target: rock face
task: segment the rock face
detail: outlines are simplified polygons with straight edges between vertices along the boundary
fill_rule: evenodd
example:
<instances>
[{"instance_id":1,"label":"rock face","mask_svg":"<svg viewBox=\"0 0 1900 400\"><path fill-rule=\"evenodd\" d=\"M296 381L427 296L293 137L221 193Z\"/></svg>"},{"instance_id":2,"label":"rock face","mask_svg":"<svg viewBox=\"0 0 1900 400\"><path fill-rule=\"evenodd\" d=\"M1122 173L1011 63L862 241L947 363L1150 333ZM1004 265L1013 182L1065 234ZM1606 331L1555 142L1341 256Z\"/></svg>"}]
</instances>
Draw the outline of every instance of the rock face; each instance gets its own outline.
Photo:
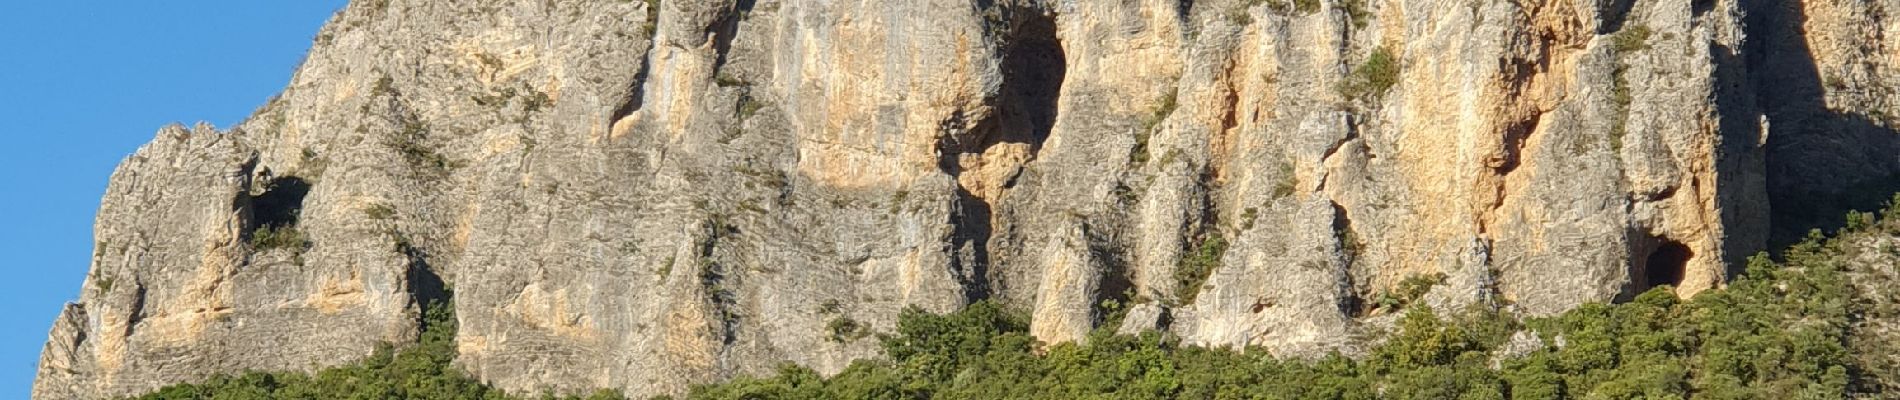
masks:
<instances>
[{"instance_id":1,"label":"rock face","mask_svg":"<svg viewBox=\"0 0 1900 400\"><path fill-rule=\"evenodd\" d=\"M1865 208L1858 194L1900 188L1900 137L1890 128L1900 93L1881 78L1895 75L1900 25L1881 22L1900 2L1792 2L1773 0L1296 0L1053 0L844 2L815 0L492 1L383 0L354 2L328 24L288 89L235 129L167 128L117 170L97 221L98 248L82 297L57 320L41 360L36 399L108 398L247 369L294 370L348 362L416 335L419 304L451 298L459 312L462 367L504 390L574 392L607 386L640 396L682 392L687 385L797 362L830 373L878 352L873 341L832 331L842 325L887 332L906 306L944 313L987 298L1033 314L1032 332L1046 341L1078 340L1105 323L1104 299L1135 305L1120 330L1163 329L1209 347L1255 345L1292 358L1356 349L1391 310L1386 296L1403 282L1444 276L1420 301L1447 308L1476 304L1540 316L1669 284L1685 297L1723 284L1729 265L1844 208Z\"/></svg>"}]
</instances>

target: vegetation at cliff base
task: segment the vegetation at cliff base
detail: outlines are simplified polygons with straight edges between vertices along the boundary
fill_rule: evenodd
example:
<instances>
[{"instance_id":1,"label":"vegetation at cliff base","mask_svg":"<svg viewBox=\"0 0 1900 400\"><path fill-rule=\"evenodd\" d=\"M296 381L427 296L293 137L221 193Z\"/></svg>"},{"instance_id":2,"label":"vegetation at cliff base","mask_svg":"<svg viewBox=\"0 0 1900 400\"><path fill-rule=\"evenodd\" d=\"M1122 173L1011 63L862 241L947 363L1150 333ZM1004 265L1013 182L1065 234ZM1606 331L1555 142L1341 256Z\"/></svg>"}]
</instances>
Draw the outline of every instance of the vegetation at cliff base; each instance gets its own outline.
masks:
<instances>
[{"instance_id":1,"label":"vegetation at cliff base","mask_svg":"<svg viewBox=\"0 0 1900 400\"><path fill-rule=\"evenodd\" d=\"M1864 248L1848 245L1853 238L1881 238L1900 234L1900 212L1852 214L1840 240L1816 234L1783 252L1784 262L1758 254L1726 288L1706 290L1688 300L1678 299L1668 287L1658 287L1621 304L1588 304L1554 317L1521 319L1495 309L1437 310L1408 306L1381 343L1355 358L1336 354L1311 360L1278 359L1263 350L1194 347L1169 334L1114 335L1108 328L1091 334L1084 343L1043 344L1030 335L1026 318L1001 305L981 301L953 314L939 315L912 309L901 313L895 332L876 335L885 357L858 361L831 378L796 364L780 366L773 375L693 387L686 399L1473 399L1836 399L1857 396L1878 397L1890 374L1880 362L1894 352L1884 341L1862 337L1863 317L1900 312L1848 283L1865 266ZM312 373L253 373L167 388L139 399L514 399L511 395L485 387L453 366L455 321L452 308L429 307L420 343L399 351L386 349L359 363ZM867 334L869 328L840 318L829 327L836 341ZM601 392L585 399L618 399L619 393ZM1401 288L1395 296L1411 298L1415 289ZM1443 278L1419 277L1417 287Z\"/></svg>"},{"instance_id":2,"label":"vegetation at cliff base","mask_svg":"<svg viewBox=\"0 0 1900 400\"><path fill-rule=\"evenodd\" d=\"M1761 259L1747 278L1730 289L1709 292L1682 302L1664 288L1649 291L1627 305L1592 304L1558 317L1519 322L1478 309L1442 315L1425 306L1406 312L1387 341L1359 360L1337 355L1309 361L1276 359L1261 349L1242 351L1186 346L1177 338L1153 332L1134 337L1097 332L1084 344L1043 345L1029 335L1025 320L988 302L948 316L906 311L897 334L883 338L888 359L859 361L831 379L799 366L785 365L771 378L742 378L724 384L695 387L689 399L1060 399L1083 398L1148 399L1642 399L1799 399L1842 398L1849 388L1853 367L1845 350L1844 286L1833 272L1780 269ZM1544 343L1557 343L1510 358L1498 352L1521 329Z\"/></svg>"},{"instance_id":3,"label":"vegetation at cliff base","mask_svg":"<svg viewBox=\"0 0 1900 400\"><path fill-rule=\"evenodd\" d=\"M379 347L373 355L352 365L325 369L313 374L252 372L237 376L219 376L197 384L175 385L135 398L141 400L258 400L266 399L327 400L331 399L496 400L524 399L488 387L464 373L453 362L458 354L455 345L457 322L451 301L439 300L425 308L419 342L399 351L390 346ZM564 399L587 400L625 399L618 392L602 391L587 397L569 397Z\"/></svg>"},{"instance_id":4,"label":"vegetation at cliff base","mask_svg":"<svg viewBox=\"0 0 1900 400\"><path fill-rule=\"evenodd\" d=\"M1027 333L1027 320L997 305L982 302L950 316L911 310L901 315L897 333L881 337L886 359L859 361L830 379L796 364L781 366L775 375L695 387L689 399L1068 399L1072 398L1175 399L1839 399L1855 394L1877 395L1878 386L1849 352L1858 302L1846 280L1851 250L1817 235L1785 251L1785 263L1756 255L1728 288L1705 291L1689 300L1679 300L1668 286L1655 288L1624 304L1589 304L1555 317L1519 320L1485 308L1447 312L1424 307L1409 307L1384 342L1357 360L1336 354L1315 360L1278 360L1262 349L1213 349L1186 345L1178 338L1155 332L1129 337L1098 330L1082 344L1043 345Z\"/></svg>"}]
</instances>

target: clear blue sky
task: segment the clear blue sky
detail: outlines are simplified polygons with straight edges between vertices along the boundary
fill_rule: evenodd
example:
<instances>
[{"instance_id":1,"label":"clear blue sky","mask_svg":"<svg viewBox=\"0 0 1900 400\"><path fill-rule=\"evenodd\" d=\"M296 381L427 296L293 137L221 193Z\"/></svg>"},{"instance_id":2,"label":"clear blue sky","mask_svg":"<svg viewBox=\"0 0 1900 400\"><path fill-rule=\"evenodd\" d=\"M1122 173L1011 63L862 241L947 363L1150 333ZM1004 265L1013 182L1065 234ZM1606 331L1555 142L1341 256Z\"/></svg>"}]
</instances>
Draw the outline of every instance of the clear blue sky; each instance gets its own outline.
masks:
<instances>
[{"instance_id":1,"label":"clear blue sky","mask_svg":"<svg viewBox=\"0 0 1900 400\"><path fill-rule=\"evenodd\" d=\"M76 299L91 253L93 219L109 175L118 162L147 141L166 123L208 121L222 128L234 125L283 87L308 48L318 27L344 4L345 0L100 0L8 1L0 7L0 218L0 376L0 398L26 399L46 332L63 303Z\"/></svg>"}]
</instances>

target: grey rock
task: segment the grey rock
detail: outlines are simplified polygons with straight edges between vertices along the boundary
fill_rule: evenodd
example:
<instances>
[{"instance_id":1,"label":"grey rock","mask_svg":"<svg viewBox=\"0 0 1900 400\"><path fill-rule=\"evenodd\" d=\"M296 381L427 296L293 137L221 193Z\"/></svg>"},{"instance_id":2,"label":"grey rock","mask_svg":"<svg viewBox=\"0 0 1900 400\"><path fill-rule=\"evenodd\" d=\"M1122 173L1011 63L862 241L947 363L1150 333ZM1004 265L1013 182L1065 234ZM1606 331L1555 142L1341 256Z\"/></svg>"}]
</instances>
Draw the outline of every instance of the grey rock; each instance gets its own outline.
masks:
<instances>
[{"instance_id":1,"label":"grey rock","mask_svg":"<svg viewBox=\"0 0 1900 400\"><path fill-rule=\"evenodd\" d=\"M1769 201L1899 171L1900 159L1881 149L1810 156L1892 133L1881 122L1842 132L1807 126L1803 120L1853 121L1896 104L1880 81L1894 47L1800 49L1799 19L1750 1L1641 1L1626 10L1596 1L1328 1L1315 13L1250 2L1004 1L831 2L817 0L488 2L390 0L352 3L327 25L288 88L243 124L223 132L169 128L115 172L98 221L99 250L83 296L57 319L42 358L35 398L111 398L244 369L303 370L357 360L383 342L406 343L415 337L418 304L441 298L437 283L454 288L461 367L503 389L525 393L619 388L634 396L680 393L691 384L762 373L787 360L830 374L878 353L874 340L834 337L827 324L845 319L888 333L907 306L942 313L985 299L1034 315L1034 333L1048 341L1081 340L1102 321L1102 299L1133 303L1121 332L1163 328L1192 344L1262 348L1297 358L1361 348L1392 315L1371 302L1412 276L1446 276L1422 301L1432 307L1512 306L1528 315L1547 315L1669 283L1683 296L1723 285L1727 268L1770 242ZM1881 25L1844 22L1894 8L1888 0L1860 6L1804 5L1810 36L1865 37ZM1213 236L1228 243L1203 283L1183 284L1182 260ZM1393 87L1366 89L1360 67L1379 53L1394 57ZM256 227L293 225L309 245L258 249ZM1840 79L1840 87L1804 92L1784 77L1816 72Z\"/></svg>"},{"instance_id":2,"label":"grey rock","mask_svg":"<svg viewBox=\"0 0 1900 400\"><path fill-rule=\"evenodd\" d=\"M1122 325L1117 328L1116 333L1124 335L1138 335L1144 332L1153 331L1164 329L1168 316L1168 310L1154 303L1141 303L1129 307L1122 321Z\"/></svg>"}]
</instances>

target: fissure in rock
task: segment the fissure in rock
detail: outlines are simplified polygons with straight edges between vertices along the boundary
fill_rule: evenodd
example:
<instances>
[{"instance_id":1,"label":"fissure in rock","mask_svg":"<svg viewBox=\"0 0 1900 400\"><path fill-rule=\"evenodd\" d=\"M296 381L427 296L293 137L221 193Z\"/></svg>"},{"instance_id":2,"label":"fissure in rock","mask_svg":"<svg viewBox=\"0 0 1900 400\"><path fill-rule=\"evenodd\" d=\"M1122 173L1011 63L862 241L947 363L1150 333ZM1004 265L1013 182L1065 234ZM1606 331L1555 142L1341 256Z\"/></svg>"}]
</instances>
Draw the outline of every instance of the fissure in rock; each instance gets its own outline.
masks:
<instances>
[{"instance_id":1,"label":"fissure in rock","mask_svg":"<svg viewBox=\"0 0 1900 400\"><path fill-rule=\"evenodd\" d=\"M989 274L990 254L988 244L995 229L991 220L997 193L1014 186L1024 166L1033 159L1050 135L1058 115L1059 95L1067 73L1066 55L1057 36L1056 15L1030 7L1004 8L1001 13L1007 19L1005 44L1000 48L1003 82L991 103L995 110L975 121L952 120L947 127L952 131L938 142L940 169L958 181L956 210L949 216L955 228L954 247L956 268L963 276L967 299L974 302L990 296ZM974 170L982 173L965 176Z\"/></svg>"},{"instance_id":2,"label":"fissure in rock","mask_svg":"<svg viewBox=\"0 0 1900 400\"><path fill-rule=\"evenodd\" d=\"M739 229L720 218L715 218L704 223L709 235L700 245L698 266L700 283L708 301L713 307L722 345L728 348L736 343L739 329L739 316L737 294L733 290L731 271L726 264L715 260L721 239L739 234Z\"/></svg>"},{"instance_id":3,"label":"fissure in rock","mask_svg":"<svg viewBox=\"0 0 1900 400\"><path fill-rule=\"evenodd\" d=\"M423 313L417 317L421 331L430 331L439 327L428 326L431 321L427 318L426 311L446 307L452 307L452 295L445 281L428 263L426 254L406 244L399 244L400 250L410 259L406 274L409 293L418 310Z\"/></svg>"},{"instance_id":4,"label":"fissure in rock","mask_svg":"<svg viewBox=\"0 0 1900 400\"><path fill-rule=\"evenodd\" d=\"M1082 228L1092 260L1102 271L1097 278L1097 287L1094 298L1096 325L1120 323L1120 314L1124 314L1131 303L1131 297L1134 292L1134 285L1126 252L1121 241L1102 229L1092 227L1085 223ZM1117 305L1112 309L1107 309L1109 304Z\"/></svg>"}]
</instances>

